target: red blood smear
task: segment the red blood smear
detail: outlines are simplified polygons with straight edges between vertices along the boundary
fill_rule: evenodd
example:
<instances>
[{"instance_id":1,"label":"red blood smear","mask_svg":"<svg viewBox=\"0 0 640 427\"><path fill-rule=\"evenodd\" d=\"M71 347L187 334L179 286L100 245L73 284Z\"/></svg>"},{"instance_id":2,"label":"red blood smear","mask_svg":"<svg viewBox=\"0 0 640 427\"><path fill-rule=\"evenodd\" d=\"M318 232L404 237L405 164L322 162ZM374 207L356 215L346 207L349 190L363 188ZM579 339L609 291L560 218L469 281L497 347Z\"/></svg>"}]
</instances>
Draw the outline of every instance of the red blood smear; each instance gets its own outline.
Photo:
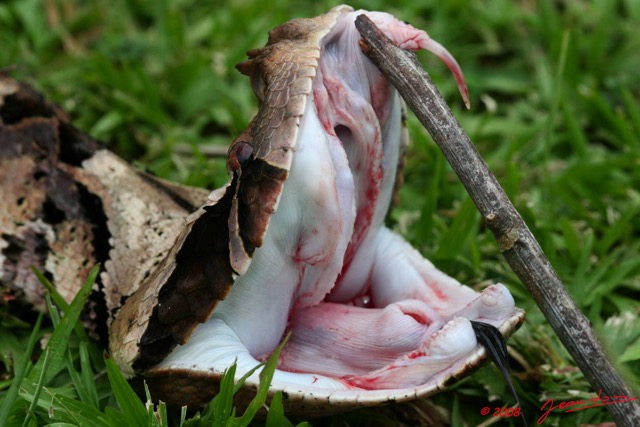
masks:
<instances>
[{"instance_id":1,"label":"red blood smear","mask_svg":"<svg viewBox=\"0 0 640 427\"><path fill-rule=\"evenodd\" d=\"M369 161L369 168L367 172L368 178L368 184L365 190L365 200L357 211L354 229L354 233L345 253L343 266L341 276L348 270L354 255L369 230L375 213L375 209L380 192L380 184L384 178L384 173L379 161L374 161L376 153L380 158L381 152L372 152L374 148L367 146L369 156L373 161Z\"/></svg>"},{"instance_id":2,"label":"red blood smear","mask_svg":"<svg viewBox=\"0 0 640 427\"><path fill-rule=\"evenodd\" d=\"M426 355L424 352L420 351L416 351L411 353L410 353L406 356L410 359L414 359L426 356Z\"/></svg>"},{"instance_id":3,"label":"red blood smear","mask_svg":"<svg viewBox=\"0 0 640 427\"><path fill-rule=\"evenodd\" d=\"M430 283L430 289L433 293L435 297L442 301L444 301L448 298L446 294L440 290L440 288L434 283Z\"/></svg>"}]
</instances>

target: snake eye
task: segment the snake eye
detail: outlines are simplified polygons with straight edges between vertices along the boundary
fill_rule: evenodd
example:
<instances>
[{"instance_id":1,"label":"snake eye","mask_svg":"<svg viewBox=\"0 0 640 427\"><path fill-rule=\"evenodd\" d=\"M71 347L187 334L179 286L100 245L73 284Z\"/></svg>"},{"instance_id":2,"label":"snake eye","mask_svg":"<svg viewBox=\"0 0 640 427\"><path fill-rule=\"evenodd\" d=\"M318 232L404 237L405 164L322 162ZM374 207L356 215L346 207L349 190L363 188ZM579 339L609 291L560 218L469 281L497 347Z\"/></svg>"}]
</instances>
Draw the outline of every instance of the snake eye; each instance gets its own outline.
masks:
<instances>
[{"instance_id":1,"label":"snake eye","mask_svg":"<svg viewBox=\"0 0 640 427\"><path fill-rule=\"evenodd\" d=\"M228 157L228 166L231 171L235 171L241 168L241 166L245 165L251 157L253 151L253 147L247 142L243 141L238 141L230 147Z\"/></svg>"}]
</instances>

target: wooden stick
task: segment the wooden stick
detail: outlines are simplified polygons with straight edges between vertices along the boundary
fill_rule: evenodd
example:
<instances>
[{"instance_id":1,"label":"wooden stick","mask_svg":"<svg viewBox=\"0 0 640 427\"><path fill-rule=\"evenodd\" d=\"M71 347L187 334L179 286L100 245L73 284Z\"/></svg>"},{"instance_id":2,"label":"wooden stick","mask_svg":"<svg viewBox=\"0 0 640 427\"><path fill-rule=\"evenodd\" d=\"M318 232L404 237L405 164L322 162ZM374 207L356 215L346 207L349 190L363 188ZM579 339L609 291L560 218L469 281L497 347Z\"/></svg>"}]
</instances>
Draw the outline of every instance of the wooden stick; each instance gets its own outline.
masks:
<instances>
[{"instance_id":1,"label":"wooden stick","mask_svg":"<svg viewBox=\"0 0 640 427\"><path fill-rule=\"evenodd\" d=\"M362 50L396 88L425 127L444 154L484 218L487 226L494 234L501 252L527 289L593 388L602 392L601 396L632 396L632 390L624 381L607 358L588 320L580 311L559 278L537 242L476 149L455 118L441 95L414 55L397 47L364 15L359 15L355 24L362 37L361 44ZM640 403L636 400L624 403L606 405L617 426L640 426Z\"/></svg>"}]
</instances>

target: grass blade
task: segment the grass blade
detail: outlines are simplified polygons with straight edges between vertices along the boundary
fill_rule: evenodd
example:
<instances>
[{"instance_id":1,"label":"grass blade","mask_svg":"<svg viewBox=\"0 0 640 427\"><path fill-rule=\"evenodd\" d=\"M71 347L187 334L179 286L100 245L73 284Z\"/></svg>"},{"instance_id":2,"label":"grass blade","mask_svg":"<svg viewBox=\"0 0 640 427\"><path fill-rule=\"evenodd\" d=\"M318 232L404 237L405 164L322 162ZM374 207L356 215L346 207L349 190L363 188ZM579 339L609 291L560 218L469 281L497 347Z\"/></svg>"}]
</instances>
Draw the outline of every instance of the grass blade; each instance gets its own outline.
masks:
<instances>
[{"instance_id":1,"label":"grass blade","mask_svg":"<svg viewBox=\"0 0 640 427\"><path fill-rule=\"evenodd\" d=\"M34 267L31 268L31 269L38 279L38 280L48 292L53 302L62 312L66 313L69 309L70 305L59 293L53 283L47 279L41 271ZM75 326L75 331L78 335L83 341L87 341L89 339L83 326L79 321Z\"/></svg>"},{"instance_id":2,"label":"grass blade","mask_svg":"<svg viewBox=\"0 0 640 427\"><path fill-rule=\"evenodd\" d=\"M447 231L440 237L439 248L436 253L436 257L441 258L453 258L458 254L462 252L465 246L469 244L469 237L475 235L479 224L480 218L471 198L466 198L462 204L455 218Z\"/></svg>"},{"instance_id":3,"label":"grass blade","mask_svg":"<svg viewBox=\"0 0 640 427\"><path fill-rule=\"evenodd\" d=\"M92 288L100 268L97 264L89 274L85 282L75 297L59 324L54 331L47 345L51 350L51 357L50 366L45 373L44 382L46 385L64 367L67 345L71 331L75 328ZM40 359L29 376L30 381L36 381L43 369L44 360Z\"/></svg>"},{"instance_id":4,"label":"grass blade","mask_svg":"<svg viewBox=\"0 0 640 427\"><path fill-rule=\"evenodd\" d=\"M243 415L235 421L234 426L239 427L247 427L251 421L255 416L260 408L265 404L268 394L272 379L276 369L280 353L282 349L286 344L291 334L288 334L282 342L273 352L269 357L267 361L259 375L260 381L256 395L247 408Z\"/></svg>"},{"instance_id":5,"label":"grass blade","mask_svg":"<svg viewBox=\"0 0 640 427\"><path fill-rule=\"evenodd\" d=\"M20 364L17 367L13 381L0 406L0 426L7 425L11 409L18 396L21 383L22 383L25 378L27 369L30 362L30 357L33 352L36 343L38 339L43 318L42 312L38 317L28 342L26 351L21 358L16 358L16 360L21 360Z\"/></svg>"},{"instance_id":6,"label":"grass blade","mask_svg":"<svg viewBox=\"0 0 640 427\"><path fill-rule=\"evenodd\" d=\"M131 426L146 427L148 424L148 419L147 412L143 403L128 383L115 363L110 357L106 356L105 361L108 378L117 401L120 408L127 417Z\"/></svg>"},{"instance_id":7,"label":"grass blade","mask_svg":"<svg viewBox=\"0 0 640 427\"><path fill-rule=\"evenodd\" d=\"M95 380L90 362L89 352L87 342L81 342L79 347L81 374L81 382L83 385L84 392L86 393L86 402L96 407L99 407L99 400Z\"/></svg>"},{"instance_id":8,"label":"grass blade","mask_svg":"<svg viewBox=\"0 0 640 427\"><path fill-rule=\"evenodd\" d=\"M52 421L68 423L78 426L101 426L108 427L129 425L126 423L115 424L107 421L108 417L97 408L83 403L71 397L64 395L62 389L51 388L47 387L42 388L41 395L35 400L38 385L25 379L21 387L20 396L28 402L34 402L36 406L48 412Z\"/></svg>"},{"instance_id":9,"label":"grass blade","mask_svg":"<svg viewBox=\"0 0 640 427\"><path fill-rule=\"evenodd\" d=\"M221 380L220 389L218 393L211 403L211 407L212 411L209 416L212 417L213 425L215 427L225 426L233 411L233 400L234 392L233 385L236 369L236 363L235 363L226 370Z\"/></svg>"},{"instance_id":10,"label":"grass blade","mask_svg":"<svg viewBox=\"0 0 640 427\"><path fill-rule=\"evenodd\" d=\"M284 415L284 408L282 402L282 392L278 390L274 395L269 406L269 409L266 421L266 427L293 427L293 424L286 419Z\"/></svg>"},{"instance_id":11,"label":"grass blade","mask_svg":"<svg viewBox=\"0 0 640 427\"><path fill-rule=\"evenodd\" d=\"M50 356L51 352L49 347L46 348L44 354L39 358L44 360L42 364L43 368L38 379L33 395L33 399L27 411L27 414L23 422L22 426L25 427L27 426L29 421L33 415L40 395L44 386L45 374L47 370L49 364Z\"/></svg>"}]
</instances>

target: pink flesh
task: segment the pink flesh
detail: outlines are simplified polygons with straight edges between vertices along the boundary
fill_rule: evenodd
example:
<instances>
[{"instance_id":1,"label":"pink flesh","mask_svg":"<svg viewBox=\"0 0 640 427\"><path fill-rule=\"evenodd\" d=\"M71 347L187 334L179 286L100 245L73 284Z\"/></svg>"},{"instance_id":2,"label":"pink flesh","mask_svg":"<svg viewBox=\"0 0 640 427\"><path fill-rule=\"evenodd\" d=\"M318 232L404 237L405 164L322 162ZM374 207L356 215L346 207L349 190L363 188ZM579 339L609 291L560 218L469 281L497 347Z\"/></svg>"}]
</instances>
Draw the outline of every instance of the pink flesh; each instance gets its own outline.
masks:
<instances>
[{"instance_id":1,"label":"pink flesh","mask_svg":"<svg viewBox=\"0 0 640 427\"><path fill-rule=\"evenodd\" d=\"M248 271L238 278L229 296L219 305L210 321L198 328L188 344L177 349L162 363L166 366L222 370L237 359L239 376L272 351L287 331L293 333L282 353L273 383L276 388L286 389L291 386L331 390L365 390L400 389L427 384L432 378L448 373L452 366L470 356L477 346L468 318L500 326L516 312L512 297L502 285L490 286L480 294L440 272L399 236L384 227L384 218L390 205L402 137L400 100L396 92L360 51L357 32L353 23L359 12L344 13L325 39L309 105L301 123L294 159L278 208L271 221L264 245L256 251ZM456 78L463 82L461 71L451 56L424 33L384 13L367 13L400 47L434 49L454 71ZM461 91L466 97L466 86L460 84Z\"/></svg>"},{"instance_id":2,"label":"pink flesh","mask_svg":"<svg viewBox=\"0 0 640 427\"><path fill-rule=\"evenodd\" d=\"M390 248L377 241L371 244L383 248L382 254L354 264L354 258L368 235L373 239L382 231L382 221L389 205L389 196L395 174L395 156L384 165L386 147L397 150L397 141L385 139L385 124L392 116L394 93L384 78L364 60L355 68L364 67L353 81L354 56L359 57L357 34L353 28L346 28L333 36L324 48L314 86L314 102L322 126L329 135L336 135L341 141L348 157L355 187L356 215L353 234L343 258L342 273L332 291L333 295L340 294L342 286L351 288L350 296L375 296L372 307L362 308L350 305L353 301L343 300L344 305L325 301L313 306L296 305L289 319L289 329L293 335L280 357L279 369L297 372L311 372L339 378L355 386L369 389L418 385L434 374L432 369L422 369L420 374L413 373L407 378L397 373L404 367L432 362L436 357L436 345L444 340L443 336L431 339L444 325L448 310L469 303L475 295L447 278L443 281L431 280L434 273L421 274L421 270L434 270L432 266L399 240L391 239ZM425 48L436 52L454 72L466 103L468 96L460 68L451 55L423 32L382 13L370 13L371 17L399 46L414 50ZM350 269L369 272L367 280L354 282L348 279ZM387 252L398 251L395 257ZM514 308L507 298L506 305ZM384 266L385 272L375 266ZM385 198L379 201L382 192Z\"/></svg>"}]
</instances>

